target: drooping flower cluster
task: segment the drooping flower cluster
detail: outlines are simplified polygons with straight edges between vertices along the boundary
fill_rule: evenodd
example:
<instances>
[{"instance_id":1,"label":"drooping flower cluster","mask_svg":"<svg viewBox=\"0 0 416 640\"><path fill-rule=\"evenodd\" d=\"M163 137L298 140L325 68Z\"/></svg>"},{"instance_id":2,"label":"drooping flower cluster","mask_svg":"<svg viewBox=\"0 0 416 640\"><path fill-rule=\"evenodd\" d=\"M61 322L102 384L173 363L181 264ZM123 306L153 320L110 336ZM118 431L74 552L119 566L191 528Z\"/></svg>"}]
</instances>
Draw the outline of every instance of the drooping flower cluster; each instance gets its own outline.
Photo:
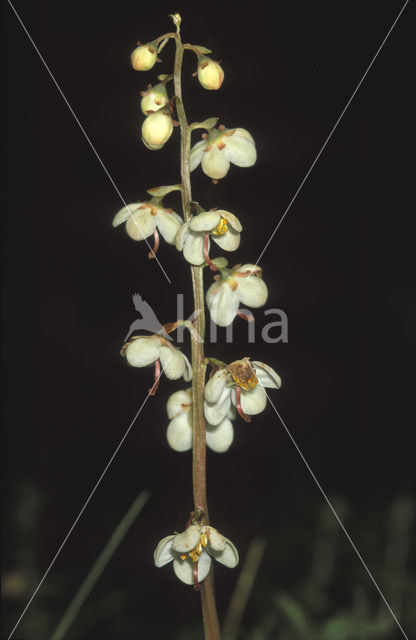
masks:
<instances>
[{"instance_id":1,"label":"drooping flower cluster","mask_svg":"<svg viewBox=\"0 0 416 640\"><path fill-rule=\"evenodd\" d=\"M134 367L143 367L155 364L155 378L154 383L149 393L154 396L158 386L161 373L164 372L167 378L173 380L183 377L186 382L192 380L192 367L187 357L176 347L164 337L156 334L148 336L133 336L123 347L121 352L126 358L129 364Z\"/></svg>"},{"instance_id":2,"label":"drooping flower cluster","mask_svg":"<svg viewBox=\"0 0 416 640\"><path fill-rule=\"evenodd\" d=\"M191 450L193 441L192 430L192 399L191 388L175 392L169 398L167 404L167 413L170 420L167 430L166 436L170 447L179 452ZM208 447L212 450L218 453L222 453L228 450L231 445L234 438L234 430L231 420L235 418L235 411L233 407L229 407L231 408L221 421L215 425L206 424L206 442Z\"/></svg>"},{"instance_id":3,"label":"drooping flower cluster","mask_svg":"<svg viewBox=\"0 0 416 640\"><path fill-rule=\"evenodd\" d=\"M257 308L264 305L268 296L268 290L262 278L262 269L256 265L248 263L229 269L225 268L221 270L221 275L214 276L215 282L209 287L206 293L206 302L210 312L211 317L216 324L223 327L230 325L239 312L240 303L253 308Z\"/></svg>"},{"instance_id":4,"label":"drooping flower cluster","mask_svg":"<svg viewBox=\"0 0 416 640\"><path fill-rule=\"evenodd\" d=\"M192 171L201 163L203 172L215 181L224 177L228 173L230 166L230 162L240 167L250 167L256 162L257 156L255 144L251 134L243 128L227 129L222 126L217 129L211 129L208 134L203 136L204 139L193 146L191 150L190 161L190 170Z\"/></svg>"},{"instance_id":5,"label":"drooping flower cluster","mask_svg":"<svg viewBox=\"0 0 416 640\"><path fill-rule=\"evenodd\" d=\"M280 388L281 380L278 374L270 367L262 362L256 361L251 362L249 358L245 358L233 362L227 366L216 371L205 386L204 397L204 411L206 420L214 426L220 424L227 415L233 405L244 420L251 421L249 416L259 414L265 409L267 401L267 395L264 388Z\"/></svg>"},{"instance_id":6,"label":"drooping flower cluster","mask_svg":"<svg viewBox=\"0 0 416 640\"><path fill-rule=\"evenodd\" d=\"M154 553L154 562L157 567L162 567L172 561L175 574L184 583L198 587L208 574L211 566L212 558L230 568L234 568L239 562L238 551L232 542L211 526L196 524L191 524L184 532L167 536L160 541Z\"/></svg>"},{"instance_id":7,"label":"drooping flower cluster","mask_svg":"<svg viewBox=\"0 0 416 640\"><path fill-rule=\"evenodd\" d=\"M225 210L212 210L208 212L202 212L192 218L190 222L184 223L178 231L176 237L176 246L178 250L183 251L184 256L187 261L194 265L202 265L205 260L208 264L212 264L209 257L210 237L218 246L227 251L233 251L237 249L240 243L240 232L243 230L241 224L235 215Z\"/></svg>"}]
</instances>

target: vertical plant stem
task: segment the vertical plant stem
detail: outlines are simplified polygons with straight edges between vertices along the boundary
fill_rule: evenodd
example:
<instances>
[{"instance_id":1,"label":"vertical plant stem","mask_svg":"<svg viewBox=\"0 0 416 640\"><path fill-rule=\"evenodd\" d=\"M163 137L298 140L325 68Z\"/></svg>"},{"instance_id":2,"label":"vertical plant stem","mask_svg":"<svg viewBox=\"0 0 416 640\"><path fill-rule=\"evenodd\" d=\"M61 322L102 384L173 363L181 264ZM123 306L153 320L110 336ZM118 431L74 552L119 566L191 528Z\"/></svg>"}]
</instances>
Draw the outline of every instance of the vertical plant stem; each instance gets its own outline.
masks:
<instances>
[{"instance_id":1,"label":"vertical plant stem","mask_svg":"<svg viewBox=\"0 0 416 640\"><path fill-rule=\"evenodd\" d=\"M201 524L208 524L209 520L206 490L206 439L205 435L206 427L203 406L203 397L205 381L204 346L205 324L203 276L203 267L191 266L194 299L196 335L191 334L192 352L192 369L193 373L192 386L193 444L193 463L192 468L194 505L203 511ZM181 129L181 160L182 204L185 221L189 221L191 217L191 203L192 199L190 175L190 159L191 133L187 120L182 98L181 75L184 50L179 31L181 21L173 19L177 25L175 62L174 71L174 82L176 101L176 107ZM220 632L215 600L213 568L200 586L201 598L204 627L206 640L220 640Z\"/></svg>"}]
</instances>

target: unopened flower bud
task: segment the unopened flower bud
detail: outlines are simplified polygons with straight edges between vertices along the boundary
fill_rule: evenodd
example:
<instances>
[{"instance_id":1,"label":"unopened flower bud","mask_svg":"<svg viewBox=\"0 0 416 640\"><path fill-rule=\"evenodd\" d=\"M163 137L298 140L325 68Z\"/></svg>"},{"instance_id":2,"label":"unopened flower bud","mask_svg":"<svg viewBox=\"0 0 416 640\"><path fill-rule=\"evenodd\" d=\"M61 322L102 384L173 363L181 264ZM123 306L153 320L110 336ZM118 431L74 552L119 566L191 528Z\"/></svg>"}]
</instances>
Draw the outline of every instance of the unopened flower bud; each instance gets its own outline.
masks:
<instances>
[{"instance_id":1,"label":"unopened flower bud","mask_svg":"<svg viewBox=\"0 0 416 640\"><path fill-rule=\"evenodd\" d=\"M166 89L165 84L161 83L153 87L151 87L146 91L142 91L141 110L147 116L149 111L156 111L165 106L169 101Z\"/></svg>"},{"instance_id":2,"label":"unopened flower bud","mask_svg":"<svg viewBox=\"0 0 416 640\"><path fill-rule=\"evenodd\" d=\"M205 56L199 58L198 67L198 79L203 87L208 90L216 90L220 88L224 79L224 72L221 66L210 58Z\"/></svg>"},{"instance_id":3,"label":"unopened flower bud","mask_svg":"<svg viewBox=\"0 0 416 640\"><path fill-rule=\"evenodd\" d=\"M156 62L157 58L157 47L152 43L148 43L138 47L132 52L131 57L131 62L134 69L140 71L145 71L149 70L153 67Z\"/></svg>"},{"instance_id":4,"label":"unopened flower bud","mask_svg":"<svg viewBox=\"0 0 416 640\"><path fill-rule=\"evenodd\" d=\"M142 125L142 138L147 147L151 149L159 149L165 144L172 134L173 130L173 125L170 113L166 109L162 109L147 116Z\"/></svg>"}]
</instances>

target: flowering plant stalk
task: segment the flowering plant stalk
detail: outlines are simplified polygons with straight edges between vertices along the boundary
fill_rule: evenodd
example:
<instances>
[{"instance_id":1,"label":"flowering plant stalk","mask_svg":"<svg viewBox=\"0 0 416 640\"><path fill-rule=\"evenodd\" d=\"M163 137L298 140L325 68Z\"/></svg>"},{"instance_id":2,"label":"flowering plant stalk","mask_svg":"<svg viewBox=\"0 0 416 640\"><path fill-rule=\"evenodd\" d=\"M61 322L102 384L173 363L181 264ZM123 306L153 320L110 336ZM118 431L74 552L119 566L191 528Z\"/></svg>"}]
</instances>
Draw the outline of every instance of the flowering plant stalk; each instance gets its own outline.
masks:
<instances>
[{"instance_id":1,"label":"flowering plant stalk","mask_svg":"<svg viewBox=\"0 0 416 640\"><path fill-rule=\"evenodd\" d=\"M233 569L238 563L238 553L235 545L210 524L206 482L206 444L215 452L224 453L230 446L234 437L233 421L238 413L245 421L264 410L266 403L265 387L279 388L281 383L278 374L268 365L245 357L228 364L214 357L206 357L204 352L205 322L203 270L207 267L214 275L214 282L206 292L206 302L213 321L220 326L229 326L238 315L248 321L254 319L239 311L239 303L256 308L265 304L268 293L259 266L248 263L229 268L227 258L210 258L210 239L224 251L234 251L239 247L242 225L237 216L227 210L214 208L206 211L192 199L190 174L200 163L204 173L215 183L229 172L230 163L247 168L256 162L256 147L252 137L246 129L217 127L218 117L211 117L201 122L188 123L182 96L181 74L184 52L188 49L198 57L196 75L204 90L220 89L225 74L220 64L209 57L211 51L202 45L183 44L180 33L181 17L176 13L172 17L177 32L167 33L144 45L139 43L131 57L133 68L140 71L150 70L159 59L158 55L171 38L176 46L173 74L158 76L159 83L142 92L141 108L145 116L141 131L143 144L152 151L161 149L171 136L175 126L180 126L180 184L149 188L150 199L123 207L114 218L113 225L117 226L125 222L128 235L137 242L153 235L154 243L148 258L154 258L160 243L159 233L168 244L175 245L190 265L194 300L194 321L178 320L165 324L157 333L130 337L121 350L132 367L155 366L155 379L148 393L155 395L162 372L170 379L192 380L192 388L172 393L166 405L170 421L167 432L168 444L177 452L192 448L193 510L183 532L167 535L158 543L154 556L156 566L161 567L172 562L176 577L200 591L205 637L210 640L220 639L220 630L215 601L212 558ZM191 340L191 361L173 344L169 334L181 325L189 329ZM171 209L163 206L163 198L175 191L181 192L183 218ZM191 132L196 129L205 129L202 139L191 148ZM166 86L173 80L174 96L169 99ZM205 382L208 364L211 368L209 382ZM175 109L178 120L172 118Z\"/></svg>"}]
</instances>

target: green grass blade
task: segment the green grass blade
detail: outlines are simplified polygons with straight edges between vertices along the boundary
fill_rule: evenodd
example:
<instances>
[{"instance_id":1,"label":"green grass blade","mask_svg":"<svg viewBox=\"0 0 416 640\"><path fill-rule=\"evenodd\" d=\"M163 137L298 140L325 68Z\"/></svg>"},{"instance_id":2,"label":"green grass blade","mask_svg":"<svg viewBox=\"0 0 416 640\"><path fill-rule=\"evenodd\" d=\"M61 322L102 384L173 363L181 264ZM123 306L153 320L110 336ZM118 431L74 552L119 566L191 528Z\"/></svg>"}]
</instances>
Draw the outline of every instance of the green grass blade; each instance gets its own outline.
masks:
<instances>
[{"instance_id":1,"label":"green grass blade","mask_svg":"<svg viewBox=\"0 0 416 640\"><path fill-rule=\"evenodd\" d=\"M149 491L143 490L134 501L112 534L106 545L78 590L54 631L50 640L62 640L73 621L102 573L132 524L145 505L150 495Z\"/></svg>"}]
</instances>

